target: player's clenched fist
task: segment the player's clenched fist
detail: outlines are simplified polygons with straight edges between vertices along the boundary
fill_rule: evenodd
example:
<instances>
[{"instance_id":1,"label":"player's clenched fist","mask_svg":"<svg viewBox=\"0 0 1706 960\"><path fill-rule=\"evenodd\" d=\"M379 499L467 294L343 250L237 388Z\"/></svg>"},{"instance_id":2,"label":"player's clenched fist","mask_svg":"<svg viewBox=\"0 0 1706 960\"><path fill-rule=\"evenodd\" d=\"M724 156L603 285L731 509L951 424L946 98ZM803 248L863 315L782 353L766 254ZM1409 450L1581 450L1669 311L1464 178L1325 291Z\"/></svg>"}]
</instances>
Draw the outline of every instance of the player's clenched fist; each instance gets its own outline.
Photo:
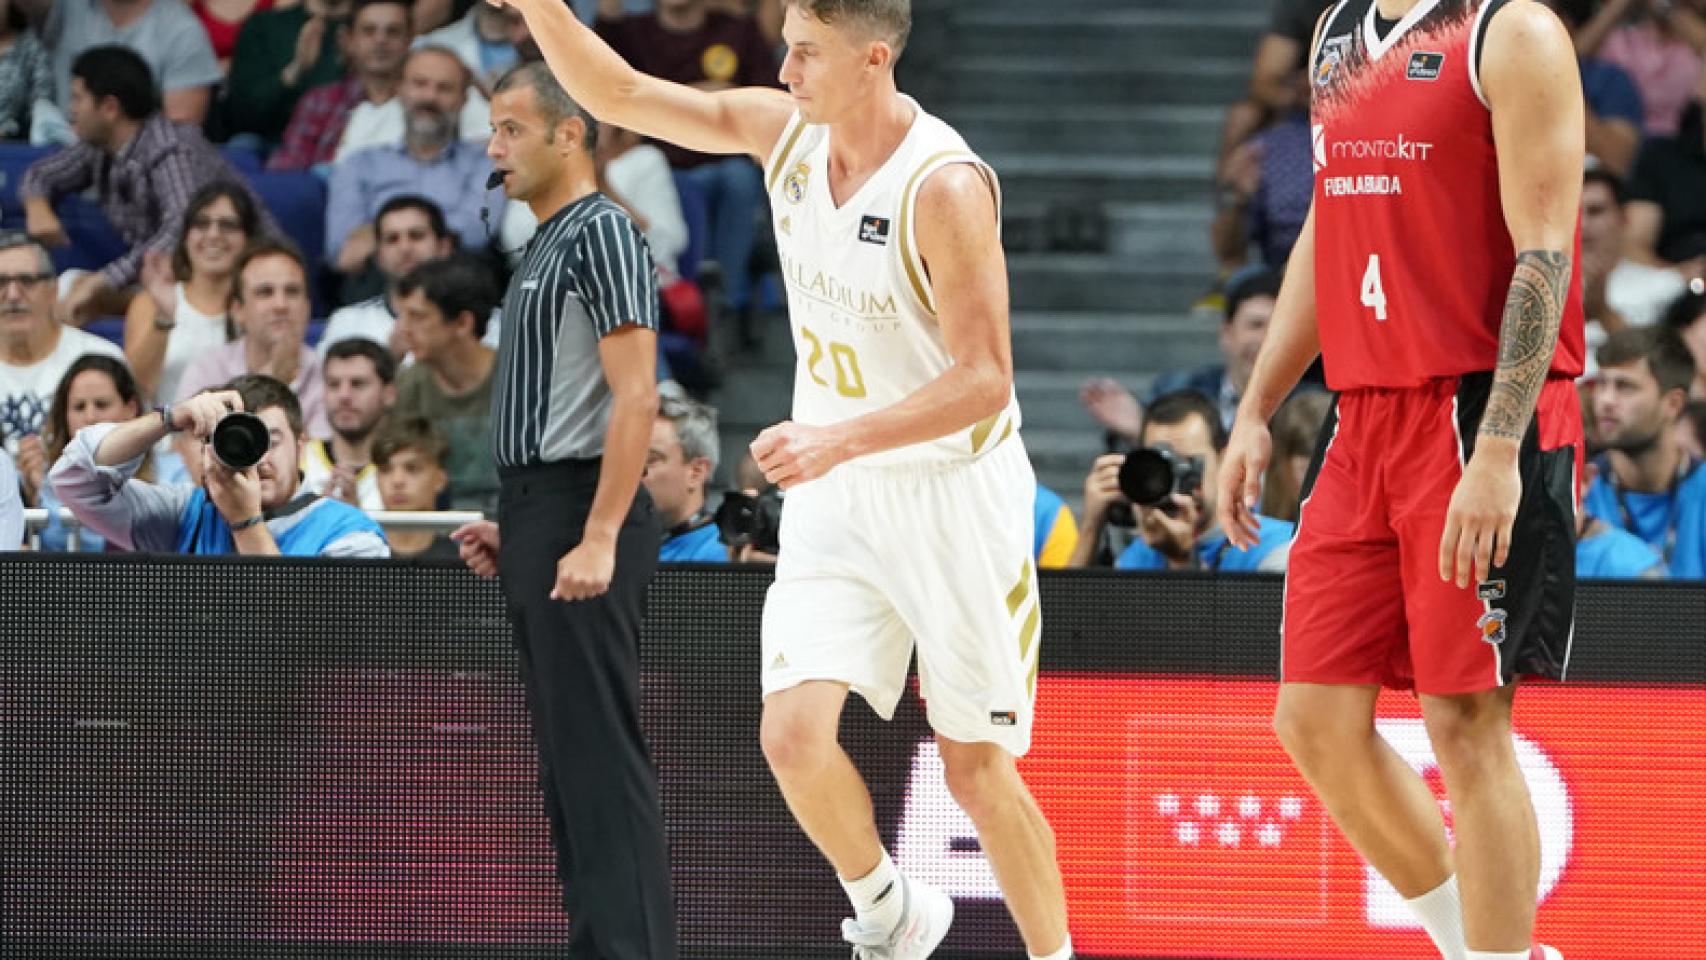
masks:
<instances>
[{"instance_id":1,"label":"player's clenched fist","mask_svg":"<svg viewBox=\"0 0 1706 960\"><path fill-rule=\"evenodd\" d=\"M762 431L749 447L753 457L769 482L786 489L793 485L822 477L848 457L841 435L832 428L816 427L785 421Z\"/></svg>"}]
</instances>

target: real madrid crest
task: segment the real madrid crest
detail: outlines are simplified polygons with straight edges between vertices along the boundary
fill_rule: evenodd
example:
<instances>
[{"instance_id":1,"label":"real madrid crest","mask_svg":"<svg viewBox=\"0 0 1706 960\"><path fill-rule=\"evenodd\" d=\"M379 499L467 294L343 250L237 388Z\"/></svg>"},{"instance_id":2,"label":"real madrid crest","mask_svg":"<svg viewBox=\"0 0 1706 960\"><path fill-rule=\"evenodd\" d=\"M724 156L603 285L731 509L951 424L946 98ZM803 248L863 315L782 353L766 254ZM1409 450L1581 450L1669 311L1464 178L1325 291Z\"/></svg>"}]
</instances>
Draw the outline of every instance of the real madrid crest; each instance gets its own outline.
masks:
<instances>
[{"instance_id":1,"label":"real madrid crest","mask_svg":"<svg viewBox=\"0 0 1706 960\"><path fill-rule=\"evenodd\" d=\"M805 189L811 168L804 161L797 163L793 171L788 174L783 183L783 193L790 202L797 204L803 202L805 195Z\"/></svg>"}]
</instances>

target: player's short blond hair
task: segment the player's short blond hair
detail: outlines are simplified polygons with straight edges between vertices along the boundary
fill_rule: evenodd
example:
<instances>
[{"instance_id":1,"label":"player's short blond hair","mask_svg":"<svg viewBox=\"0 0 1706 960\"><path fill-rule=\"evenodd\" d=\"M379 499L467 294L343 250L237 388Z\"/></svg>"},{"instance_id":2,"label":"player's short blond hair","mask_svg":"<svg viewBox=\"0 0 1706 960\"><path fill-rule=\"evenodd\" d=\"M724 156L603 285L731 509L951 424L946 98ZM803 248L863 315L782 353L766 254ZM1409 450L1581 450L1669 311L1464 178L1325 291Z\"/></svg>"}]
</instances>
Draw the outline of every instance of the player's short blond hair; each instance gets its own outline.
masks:
<instances>
[{"instance_id":1,"label":"player's short blond hair","mask_svg":"<svg viewBox=\"0 0 1706 960\"><path fill-rule=\"evenodd\" d=\"M847 21L855 22L869 29L872 33L888 42L897 57L904 48L911 30L911 0L788 0L791 5L827 24L835 25Z\"/></svg>"}]
</instances>

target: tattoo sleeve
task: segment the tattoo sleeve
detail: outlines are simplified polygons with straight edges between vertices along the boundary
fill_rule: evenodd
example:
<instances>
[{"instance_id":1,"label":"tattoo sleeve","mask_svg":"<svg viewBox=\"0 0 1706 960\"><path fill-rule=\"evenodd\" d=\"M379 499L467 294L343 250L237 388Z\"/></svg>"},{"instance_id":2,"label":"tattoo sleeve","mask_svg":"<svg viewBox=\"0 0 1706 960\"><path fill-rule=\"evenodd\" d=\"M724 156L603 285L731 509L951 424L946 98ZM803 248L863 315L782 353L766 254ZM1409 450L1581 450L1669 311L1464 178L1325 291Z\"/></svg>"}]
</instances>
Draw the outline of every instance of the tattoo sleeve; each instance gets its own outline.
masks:
<instances>
[{"instance_id":1,"label":"tattoo sleeve","mask_svg":"<svg viewBox=\"0 0 1706 960\"><path fill-rule=\"evenodd\" d=\"M1484 436L1520 440L1526 431L1555 352L1572 271L1570 255L1556 250L1532 250L1519 253L1502 317L1498 363L1488 403L1478 431Z\"/></svg>"}]
</instances>

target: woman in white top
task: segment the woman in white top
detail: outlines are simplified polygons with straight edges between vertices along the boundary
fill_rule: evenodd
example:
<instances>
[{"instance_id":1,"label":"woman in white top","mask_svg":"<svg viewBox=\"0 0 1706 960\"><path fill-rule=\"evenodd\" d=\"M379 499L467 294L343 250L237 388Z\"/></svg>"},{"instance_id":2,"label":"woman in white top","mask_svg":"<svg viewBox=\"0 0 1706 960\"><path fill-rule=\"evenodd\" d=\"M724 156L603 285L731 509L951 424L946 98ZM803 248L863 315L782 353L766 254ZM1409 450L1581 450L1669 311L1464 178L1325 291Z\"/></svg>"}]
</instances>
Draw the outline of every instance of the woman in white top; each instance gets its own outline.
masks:
<instances>
[{"instance_id":1,"label":"woman in white top","mask_svg":"<svg viewBox=\"0 0 1706 960\"><path fill-rule=\"evenodd\" d=\"M174 397L180 375L194 358L233 339L226 315L235 260L259 227L258 211L244 188L229 181L216 181L196 192L186 209L179 244L170 258L151 250L146 256L142 274L143 290L134 297L127 312L124 340L125 355L145 396L156 399Z\"/></svg>"}]
</instances>

